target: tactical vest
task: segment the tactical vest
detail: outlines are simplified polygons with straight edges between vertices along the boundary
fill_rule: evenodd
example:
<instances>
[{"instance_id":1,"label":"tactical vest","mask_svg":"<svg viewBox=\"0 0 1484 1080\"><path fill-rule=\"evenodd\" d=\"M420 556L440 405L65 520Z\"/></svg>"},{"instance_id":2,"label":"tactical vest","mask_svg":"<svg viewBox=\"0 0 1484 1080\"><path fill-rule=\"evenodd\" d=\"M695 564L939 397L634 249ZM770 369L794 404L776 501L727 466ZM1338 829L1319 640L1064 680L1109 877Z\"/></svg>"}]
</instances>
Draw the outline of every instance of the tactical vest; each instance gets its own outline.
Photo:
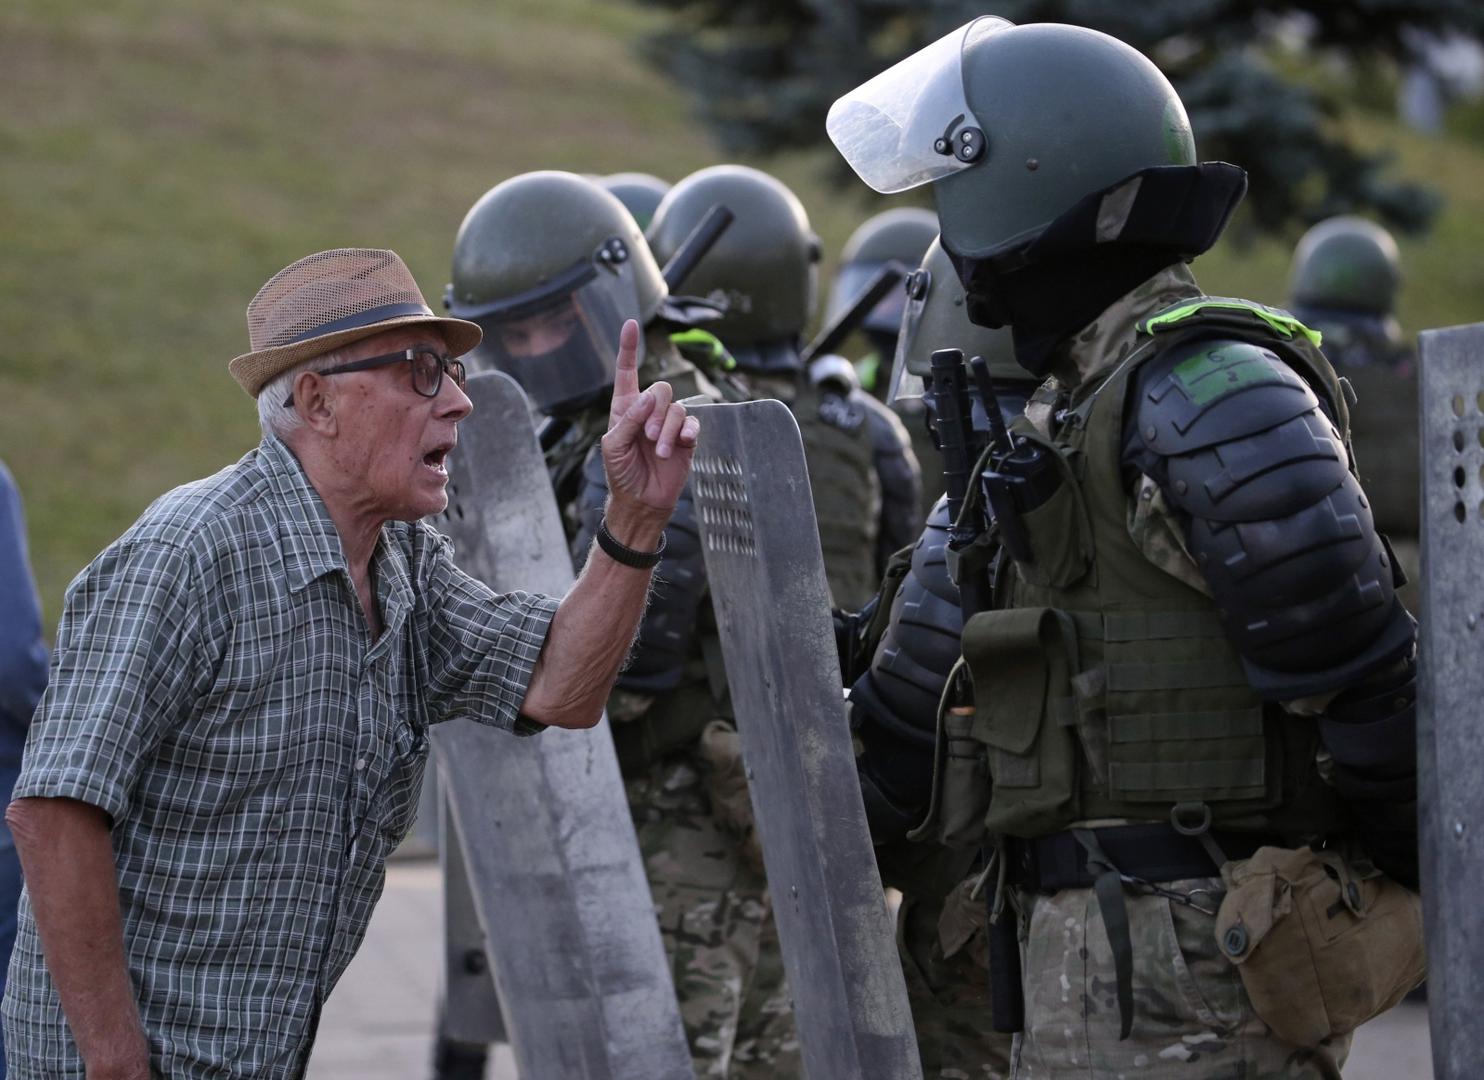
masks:
<instances>
[{"instance_id":1,"label":"tactical vest","mask_svg":"<svg viewBox=\"0 0 1484 1080\"><path fill-rule=\"evenodd\" d=\"M976 614L964 628L963 652L976 706L972 716L944 715L947 736L982 746L990 780L977 808L944 805L941 810L962 829L978 822L990 833L1032 838L1094 820L1169 821L1303 837L1327 833L1341 821L1314 764L1319 744L1315 722L1264 704L1249 686L1211 599L1150 563L1128 533L1129 497L1121 463L1130 385L1140 367L1170 347L1201 337L1242 338L1272 349L1307 380L1346 434L1349 421L1337 378L1305 327L1284 313L1243 302L1202 296L1141 321L1136 349L1106 376L1080 387L1055 435L1048 439L1021 422L1020 433L1054 450L1062 482L1053 497L1023 518L1036 559L1010 568L1007 607Z\"/></svg>"},{"instance_id":2,"label":"tactical vest","mask_svg":"<svg viewBox=\"0 0 1484 1080\"><path fill-rule=\"evenodd\" d=\"M864 407L840 395L824 392L801 377L796 398L788 404L799 426L817 521L827 579L834 605L852 610L860 609L877 590L876 547L880 520L881 490L874 463L872 442Z\"/></svg>"}]
</instances>

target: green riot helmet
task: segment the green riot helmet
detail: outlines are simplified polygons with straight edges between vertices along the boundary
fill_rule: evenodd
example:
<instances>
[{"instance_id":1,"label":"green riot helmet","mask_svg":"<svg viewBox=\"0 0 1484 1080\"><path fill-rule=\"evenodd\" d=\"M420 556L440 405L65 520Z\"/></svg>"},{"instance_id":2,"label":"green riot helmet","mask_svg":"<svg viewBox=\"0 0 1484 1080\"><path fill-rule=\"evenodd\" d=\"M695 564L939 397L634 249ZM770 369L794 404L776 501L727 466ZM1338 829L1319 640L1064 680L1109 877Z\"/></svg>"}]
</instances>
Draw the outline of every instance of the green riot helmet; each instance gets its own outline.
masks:
<instances>
[{"instance_id":1,"label":"green riot helmet","mask_svg":"<svg viewBox=\"0 0 1484 1080\"><path fill-rule=\"evenodd\" d=\"M619 200L589 180L566 172L540 171L513 177L490 189L467 213L457 235L445 305L451 313L478 323L485 333L480 346L468 357L474 364L506 372L521 385L538 411L550 414L576 410L600 400L611 391L620 328L627 318L646 324L669 294L662 275L632 216Z\"/></svg>"},{"instance_id":2,"label":"green riot helmet","mask_svg":"<svg viewBox=\"0 0 1484 1080\"><path fill-rule=\"evenodd\" d=\"M660 202L672 186L663 180L650 174L639 172L621 172L598 178L598 184L621 201L642 230L647 229Z\"/></svg>"},{"instance_id":3,"label":"green riot helmet","mask_svg":"<svg viewBox=\"0 0 1484 1080\"><path fill-rule=\"evenodd\" d=\"M798 367L795 345L810 317L814 303L820 247L801 202L781 181L759 170L737 165L721 165L700 170L677 183L662 201L646 235L657 260L667 263L714 204L724 205L734 214L734 222L697 264L679 288L685 293L725 301L728 309L721 319L706 324L726 345L743 368Z\"/></svg>"},{"instance_id":4,"label":"green riot helmet","mask_svg":"<svg viewBox=\"0 0 1484 1080\"><path fill-rule=\"evenodd\" d=\"M905 279L905 306L897 341L889 403L923 398L932 353L940 349L957 348L968 358L983 356L996 383L1034 383L1034 377L1016 363L1011 332L1007 328L991 329L973 324L968 318L965 291L946 252L935 237L919 267Z\"/></svg>"},{"instance_id":5,"label":"green riot helmet","mask_svg":"<svg viewBox=\"0 0 1484 1080\"><path fill-rule=\"evenodd\" d=\"M1150 60L1123 42L1094 30L1062 24L1016 25L989 15L964 25L833 103L826 128L838 149L861 178L879 193L894 193L932 182L944 245L959 258L983 259L1028 245L1051 223L1083 199L1153 166L1193 166L1195 148L1188 118L1175 90ZM1115 219L1116 205L1099 225L1116 240L1126 221Z\"/></svg>"},{"instance_id":6,"label":"green riot helmet","mask_svg":"<svg viewBox=\"0 0 1484 1080\"><path fill-rule=\"evenodd\" d=\"M1295 250L1290 279L1290 302L1296 306L1379 316L1391 314L1400 280L1399 253L1393 236L1379 225L1355 216L1340 216L1323 220L1305 233Z\"/></svg>"},{"instance_id":7,"label":"green riot helmet","mask_svg":"<svg viewBox=\"0 0 1484 1080\"><path fill-rule=\"evenodd\" d=\"M831 322L850 305L883 266L894 261L906 268L917 266L938 233L937 217L931 211L916 207L897 207L871 217L854 231L841 251L840 264L828 300L826 322ZM895 340L901 322L906 292L894 289L867 314L860 327L865 333Z\"/></svg>"}]
</instances>

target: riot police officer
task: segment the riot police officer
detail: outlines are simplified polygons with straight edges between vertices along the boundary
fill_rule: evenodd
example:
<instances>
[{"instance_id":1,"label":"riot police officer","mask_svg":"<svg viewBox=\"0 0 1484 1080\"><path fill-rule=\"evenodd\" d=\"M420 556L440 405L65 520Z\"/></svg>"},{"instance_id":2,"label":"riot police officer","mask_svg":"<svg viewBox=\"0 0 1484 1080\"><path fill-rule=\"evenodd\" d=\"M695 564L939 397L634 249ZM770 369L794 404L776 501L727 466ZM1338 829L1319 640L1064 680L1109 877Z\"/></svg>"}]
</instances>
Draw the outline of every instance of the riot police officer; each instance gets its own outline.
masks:
<instances>
[{"instance_id":1,"label":"riot police officer","mask_svg":"<svg viewBox=\"0 0 1484 1080\"><path fill-rule=\"evenodd\" d=\"M872 216L855 229L841 250L840 263L826 304L826 322L834 320L883 267L893 262L908 268L917 267L939 231L934 213L920 207L896 207ZM906 293L894 291L882 299L866 315L860 326L872 350L855 364L861 387L884 402L892 384L892 370ZM920 465L926 455L918 452Z\"/></svg>"},{"instance_id":2,"label":"riot police officer","mask_svg":"<svg viewBox=\"0 0 1484 1080\"><path fill-rule=\"evenodd\" d=\"M827 576L836 605L859 608L873 594L887 555L914 539L919 500L917 464L898 418L842 377L816 384L807 377L800 353L801 338L814 305L820 246L801 203L782 182L758 170L736 165L706 168L679 181L660 204L646 237L659 258L667 261L714 204L726 205L736 221L688 277L686 289L724 301L726 313L708 328L721 338L755 396L779 398L789 406L800 426L819 523Z\"/></svg>"},{"instance_id":3,"label":"riot police officer","mask_svg":"<svg viewBox=\"0 0 1484 1080\"><path fill-rule=\"evenodd\" d=\"M1296 247L1290 276L1289 309L1307 325L1323 333L1322 352L1356 391L1350 411L1352 446L1359 476L1371 501L1377 528L1387 535L1409 580L1418 581L1419 500L1418 383L1414 356L1393 314L1401 279L1399 253L1393 236L1378 224L1353 216L1339 216L1320 222L1307 231ZM1415 615L1418 596L1415 584L1403 588L1402 599Z\"/></svg>"},{"instance_id":4,"label":"riot police officer","mask_svg":"<svg viewBox=\"0 0 1484 1080\"><path fill-rule=\"evenodd\" d=\"M687 487L665 532L665 550L632 660L619 679L607 706L613 735L697 1073L709 1077L790 1076L797 1067L795 1044L763 877L729 824L727 799L743 788L740 776L724 791L709 783L712 760L734 740L691 492ZM669 335L687 330L653 255L626 206L598 185L574 174L547 171L519 175L492 188L468 212L456 238L446 306L482 326L485 336L470 360L515 377L545 419L541 441L576 560L585 557L601 518L608 488L598 447L613 381L612 343L625 319L634 317L644 328L641 386L664 378L677 396L740 401L743 392L723 377L714 381L679 356Z\"/></svg>"},{"instance_id":5,"label":"riot police officer","mask_svg":"<svg viewBox=\"0 0 1484 1080\"><path fill-rule=\"evenodd\" d=\"M940 717L934 797L920 836L993 847L992 972L997 1026L1020 1031L1013 1076L1337 1074L1358 1016L1303 976L1337 980L1346 999L1386 1008L1421 975L1417 898L1373 866L1415 885L1414 623L1394 594L1393 566L1349 462L1347 401L1312 332L1289 314L1245 301L1204 297L1185 263L1214 244L1245 189L1245 173L1226 163L1198 163L1184 106L1156 66L1121 41L1077 26L1012 24L990 16L973 21L840 99L829 115L829 134L861 178L883 194L931 182L942 234L978 325L1010 327L1018 364L1048 379L1032 396L1010 447L990 452L964 506L966 523L992 499L994 527L953 548L960 591L988 584L991 604L971 612ZM1401 950L1365 972L1342 963L1375 950Z\"/></svg>"}]
</instances>

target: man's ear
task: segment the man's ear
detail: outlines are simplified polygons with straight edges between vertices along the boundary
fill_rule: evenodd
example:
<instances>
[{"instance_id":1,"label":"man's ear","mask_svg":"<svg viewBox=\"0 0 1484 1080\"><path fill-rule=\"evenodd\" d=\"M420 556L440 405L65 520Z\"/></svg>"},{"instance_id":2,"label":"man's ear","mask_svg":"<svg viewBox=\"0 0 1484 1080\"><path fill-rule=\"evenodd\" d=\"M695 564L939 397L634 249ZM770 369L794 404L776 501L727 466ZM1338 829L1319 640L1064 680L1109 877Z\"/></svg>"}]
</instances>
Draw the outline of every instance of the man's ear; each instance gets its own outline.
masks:
<instances>
[{"instance_id":1,"label":"man's ear","mask_svg":"<svg viewBox=\"0 0 1484 1080\"><path fill-rule=\"evenodd\" d=\"M293 391L294 407L304 425L323 437L333 438L338 431L334 397L330 381L313 372L302 372L295 380Z\"/></svg>"}]
</instances>

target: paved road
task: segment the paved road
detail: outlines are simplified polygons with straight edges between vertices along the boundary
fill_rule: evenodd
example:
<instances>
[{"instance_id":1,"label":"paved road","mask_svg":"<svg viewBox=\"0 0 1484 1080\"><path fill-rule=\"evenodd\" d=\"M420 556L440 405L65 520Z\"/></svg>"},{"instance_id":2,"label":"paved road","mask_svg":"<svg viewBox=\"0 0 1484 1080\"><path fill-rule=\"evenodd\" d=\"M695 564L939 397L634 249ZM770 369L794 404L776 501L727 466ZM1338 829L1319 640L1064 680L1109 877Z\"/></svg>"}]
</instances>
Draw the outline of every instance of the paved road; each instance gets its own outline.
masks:
<instances>
[{"instance_id":1,"label":"paved road","mask_svg":"<svg viewBox=\"0 0 1484 1080\"><path fill-rule=\"evenodd\" d=\"M430 1076L430 1035L437 993L441 935L441 882L435 861L395 862L389 871L386 891L374 916L364 946L327 1003L307 1080L423 1080ZM1345 1080L1426 1080L1432 1075L1425 1007L1404 1004L1358 1031ZM516 1072L507 1048L499 1049L486 1080L516 1080Z\"/></svg>"}]
</instances>

